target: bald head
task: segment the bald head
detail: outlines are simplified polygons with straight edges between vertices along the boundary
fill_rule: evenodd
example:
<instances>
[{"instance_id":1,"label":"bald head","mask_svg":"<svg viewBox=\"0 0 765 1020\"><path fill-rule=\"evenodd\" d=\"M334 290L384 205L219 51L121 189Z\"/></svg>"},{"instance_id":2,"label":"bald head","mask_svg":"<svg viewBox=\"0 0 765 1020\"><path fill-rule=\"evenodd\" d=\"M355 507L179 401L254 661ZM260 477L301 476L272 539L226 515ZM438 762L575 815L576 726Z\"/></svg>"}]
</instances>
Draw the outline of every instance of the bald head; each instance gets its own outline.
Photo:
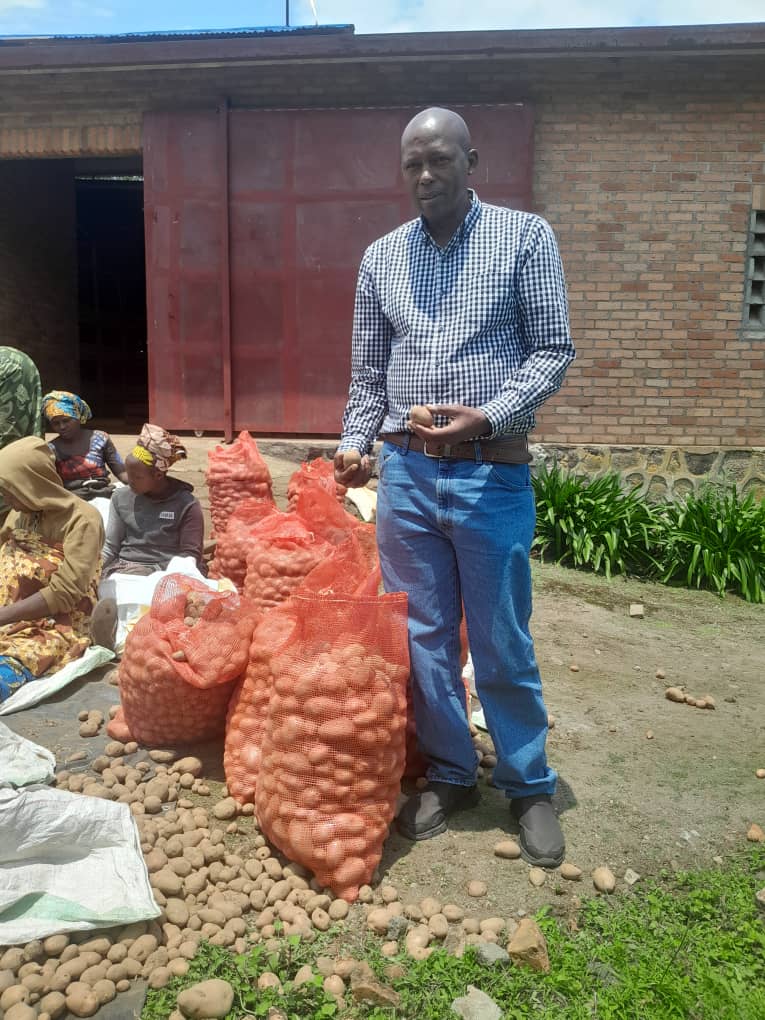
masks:
<instances>
[{"instance_id":1,"label":"bald head","mask_svg":"<svg viewBox=\"0 0 765 1020\"><path fill-rule=\"evenodd\" d=\"M451 110L435 107L419 112L407 125L401 138L401 161L403 177L416 207L422 216L433 239L440 245L446 243L461 223L470 207L472 199L467 180L478 163L478 153L472 148L469 131L462 117Z\"/></svg>"},{"instance_id":2,"label":"bald head","mask_svg":"<svg viewBox=\"0 0 765 1020\"><path fill-rule=\"evenodd\" d=\"M404 130L401 141L402 149L411 141L418 138L438 136L456 145L467 154L471 148L470 132L463 118L455 112L445 108L433 107L423 110L411 119Z\"/></svg>"}]
</instances>

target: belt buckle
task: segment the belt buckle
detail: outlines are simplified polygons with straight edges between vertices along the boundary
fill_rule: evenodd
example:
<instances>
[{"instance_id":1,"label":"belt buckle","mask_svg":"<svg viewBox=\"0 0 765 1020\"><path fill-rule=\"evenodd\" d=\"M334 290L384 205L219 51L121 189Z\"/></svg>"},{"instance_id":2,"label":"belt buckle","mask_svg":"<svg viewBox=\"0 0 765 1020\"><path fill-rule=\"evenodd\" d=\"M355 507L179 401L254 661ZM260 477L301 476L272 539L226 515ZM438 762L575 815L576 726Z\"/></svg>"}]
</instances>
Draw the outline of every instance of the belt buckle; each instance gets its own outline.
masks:
<instances>
[{"instance_id":1,"label":"belt buckle","mask_svg":"<svg viewBox=\"0 0 765 1020\"><path fill-rule=\"evenodd\" d=\"M435 459L440 459L444 457L449 457L451 452L451 444L438 444L437 447L441 452L435 453L431 453L428 449L428 444L427 440L423 440L423 453L428 457Z\"/></svg>"}]
</instances>

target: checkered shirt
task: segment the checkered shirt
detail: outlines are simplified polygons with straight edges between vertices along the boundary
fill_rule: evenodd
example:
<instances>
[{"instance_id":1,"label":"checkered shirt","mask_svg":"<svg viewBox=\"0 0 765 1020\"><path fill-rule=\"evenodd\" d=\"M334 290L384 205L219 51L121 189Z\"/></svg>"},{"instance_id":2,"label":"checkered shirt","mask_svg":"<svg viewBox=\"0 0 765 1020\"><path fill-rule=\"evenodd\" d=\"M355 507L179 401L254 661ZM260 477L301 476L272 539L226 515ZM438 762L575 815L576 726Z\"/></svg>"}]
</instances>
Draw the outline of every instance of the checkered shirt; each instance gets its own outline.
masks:
<instances>
[{"instance_id":1,"label":"checkered shirt","mask_svg":"<svg viewBox=\"0 0 765 1020\"><path fill-rule=\"evenodd\" d=\"M548 223L536 215L481 203L473 192L471 207L457 232L443 250L434 243L421 218L411 221L374 242L364 254L358 277L353 327L351 381L339 449L368 451L379 432L404 432L410 406L417 404L460 404L481 409L491 425L490 437L528 433L535 425L534 410L558 389L575 354L569 328L565 282L556 240Z\"/></svg>"}]
</instances>

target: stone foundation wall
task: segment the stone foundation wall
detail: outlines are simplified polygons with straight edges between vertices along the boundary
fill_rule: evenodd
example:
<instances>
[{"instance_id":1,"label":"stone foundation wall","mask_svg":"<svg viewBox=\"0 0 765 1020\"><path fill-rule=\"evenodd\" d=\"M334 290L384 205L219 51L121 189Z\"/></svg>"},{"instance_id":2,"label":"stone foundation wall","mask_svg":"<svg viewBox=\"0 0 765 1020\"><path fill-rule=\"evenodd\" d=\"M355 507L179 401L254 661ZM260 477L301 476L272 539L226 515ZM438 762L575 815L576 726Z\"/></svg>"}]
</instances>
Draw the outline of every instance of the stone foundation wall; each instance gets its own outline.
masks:
<instances>
[{"instance_id":1,"label":"stone foundation wall","mask_svg":"<svg viewBox=\"0 0 765 1020\"><path fill-rule=\"evenodd\" d=\"M683 496L707 483L736 484L742 494L753 492L757 498L765 499L765 448L743 449L682 448L675 446L632 446L536 443L529 446L534 458L532 469L555 461L567 470L593 477L612 471L619 472L627 485L639 485L651 498L660 499ZM337 446L337 439L290 439L257 437L258 445L274 476L275 491L282 497L286 491L287 479L302 461L321 456L331 459ZM199 438L187 436L184 440L189 458L175 465L172 472L195 485L197 496L206 504L207 494L204 477L209 451L220 441L220 437L210 436ZM129 454L136 437L111 434L122 456Z\"/></svg>"},{"instance_id":2,"label":"stone foundation wall","mask_svg":"<svg viewBox=\"0 0 765 1020\"><path fill-rule=\"evenodd\" d=\"M725 485L735 484L741 494L747 495L752 491L759 500L765 498L765 448L747 449L729 449L697 448L685 450L676 446L656 446L562 445L541 443L531 445L535 465L556 463L573 472L595 477L610 471L618 472L629 486L638 485L649 498L659 500L682 497L710 482Z\"/></svg>"},{"instance_id":3,"label":"stone foundation wall","mask_svg":"<svg viewBox=\"0 0 765 1020\"><path fill-rule=\"evenodd\" d=\"M710 482L723 485L735 484L743 496L753 492L758 499L765 499L765 448L744 449L684 448L677 446L651 446L581 445L534 443L530 447L534 460L532 467L555 462L575 473L595 477L610 471L619 472L627 486L637 485L652 499L680 498ZM337 444L337 440L309 440L258 439L259 447L264 455L298 463L303 460L323 455L331 459Z\"/></svg>"}]
</instances>

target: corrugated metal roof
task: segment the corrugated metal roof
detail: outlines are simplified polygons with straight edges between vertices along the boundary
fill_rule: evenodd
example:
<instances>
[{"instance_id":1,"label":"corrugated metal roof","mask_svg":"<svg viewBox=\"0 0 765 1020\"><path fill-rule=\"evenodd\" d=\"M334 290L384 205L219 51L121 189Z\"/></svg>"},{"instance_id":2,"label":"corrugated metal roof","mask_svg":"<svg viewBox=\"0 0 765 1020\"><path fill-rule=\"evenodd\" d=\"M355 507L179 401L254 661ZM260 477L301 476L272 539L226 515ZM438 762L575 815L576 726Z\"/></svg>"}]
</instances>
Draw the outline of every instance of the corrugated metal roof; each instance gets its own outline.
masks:
<instances>
[{"instance_id":1,"label":"corrugated metal roof","mask_svg":"<svg viewBox=\"0 0 765 1020\"><path fill-rule=\"evenodd\" d=\"M104 35L95 34L13 35L0 36L0 44L39 43L71 42L81 40L92 40L101 43L135 41L154 41L207 38L216 39L269 36L274 35L314 35L353 34L354 25L342 24L337 25L303 26L272 26L224 29L174 30L151 32L135 32Z\"/></svg>"}]
</instances>

